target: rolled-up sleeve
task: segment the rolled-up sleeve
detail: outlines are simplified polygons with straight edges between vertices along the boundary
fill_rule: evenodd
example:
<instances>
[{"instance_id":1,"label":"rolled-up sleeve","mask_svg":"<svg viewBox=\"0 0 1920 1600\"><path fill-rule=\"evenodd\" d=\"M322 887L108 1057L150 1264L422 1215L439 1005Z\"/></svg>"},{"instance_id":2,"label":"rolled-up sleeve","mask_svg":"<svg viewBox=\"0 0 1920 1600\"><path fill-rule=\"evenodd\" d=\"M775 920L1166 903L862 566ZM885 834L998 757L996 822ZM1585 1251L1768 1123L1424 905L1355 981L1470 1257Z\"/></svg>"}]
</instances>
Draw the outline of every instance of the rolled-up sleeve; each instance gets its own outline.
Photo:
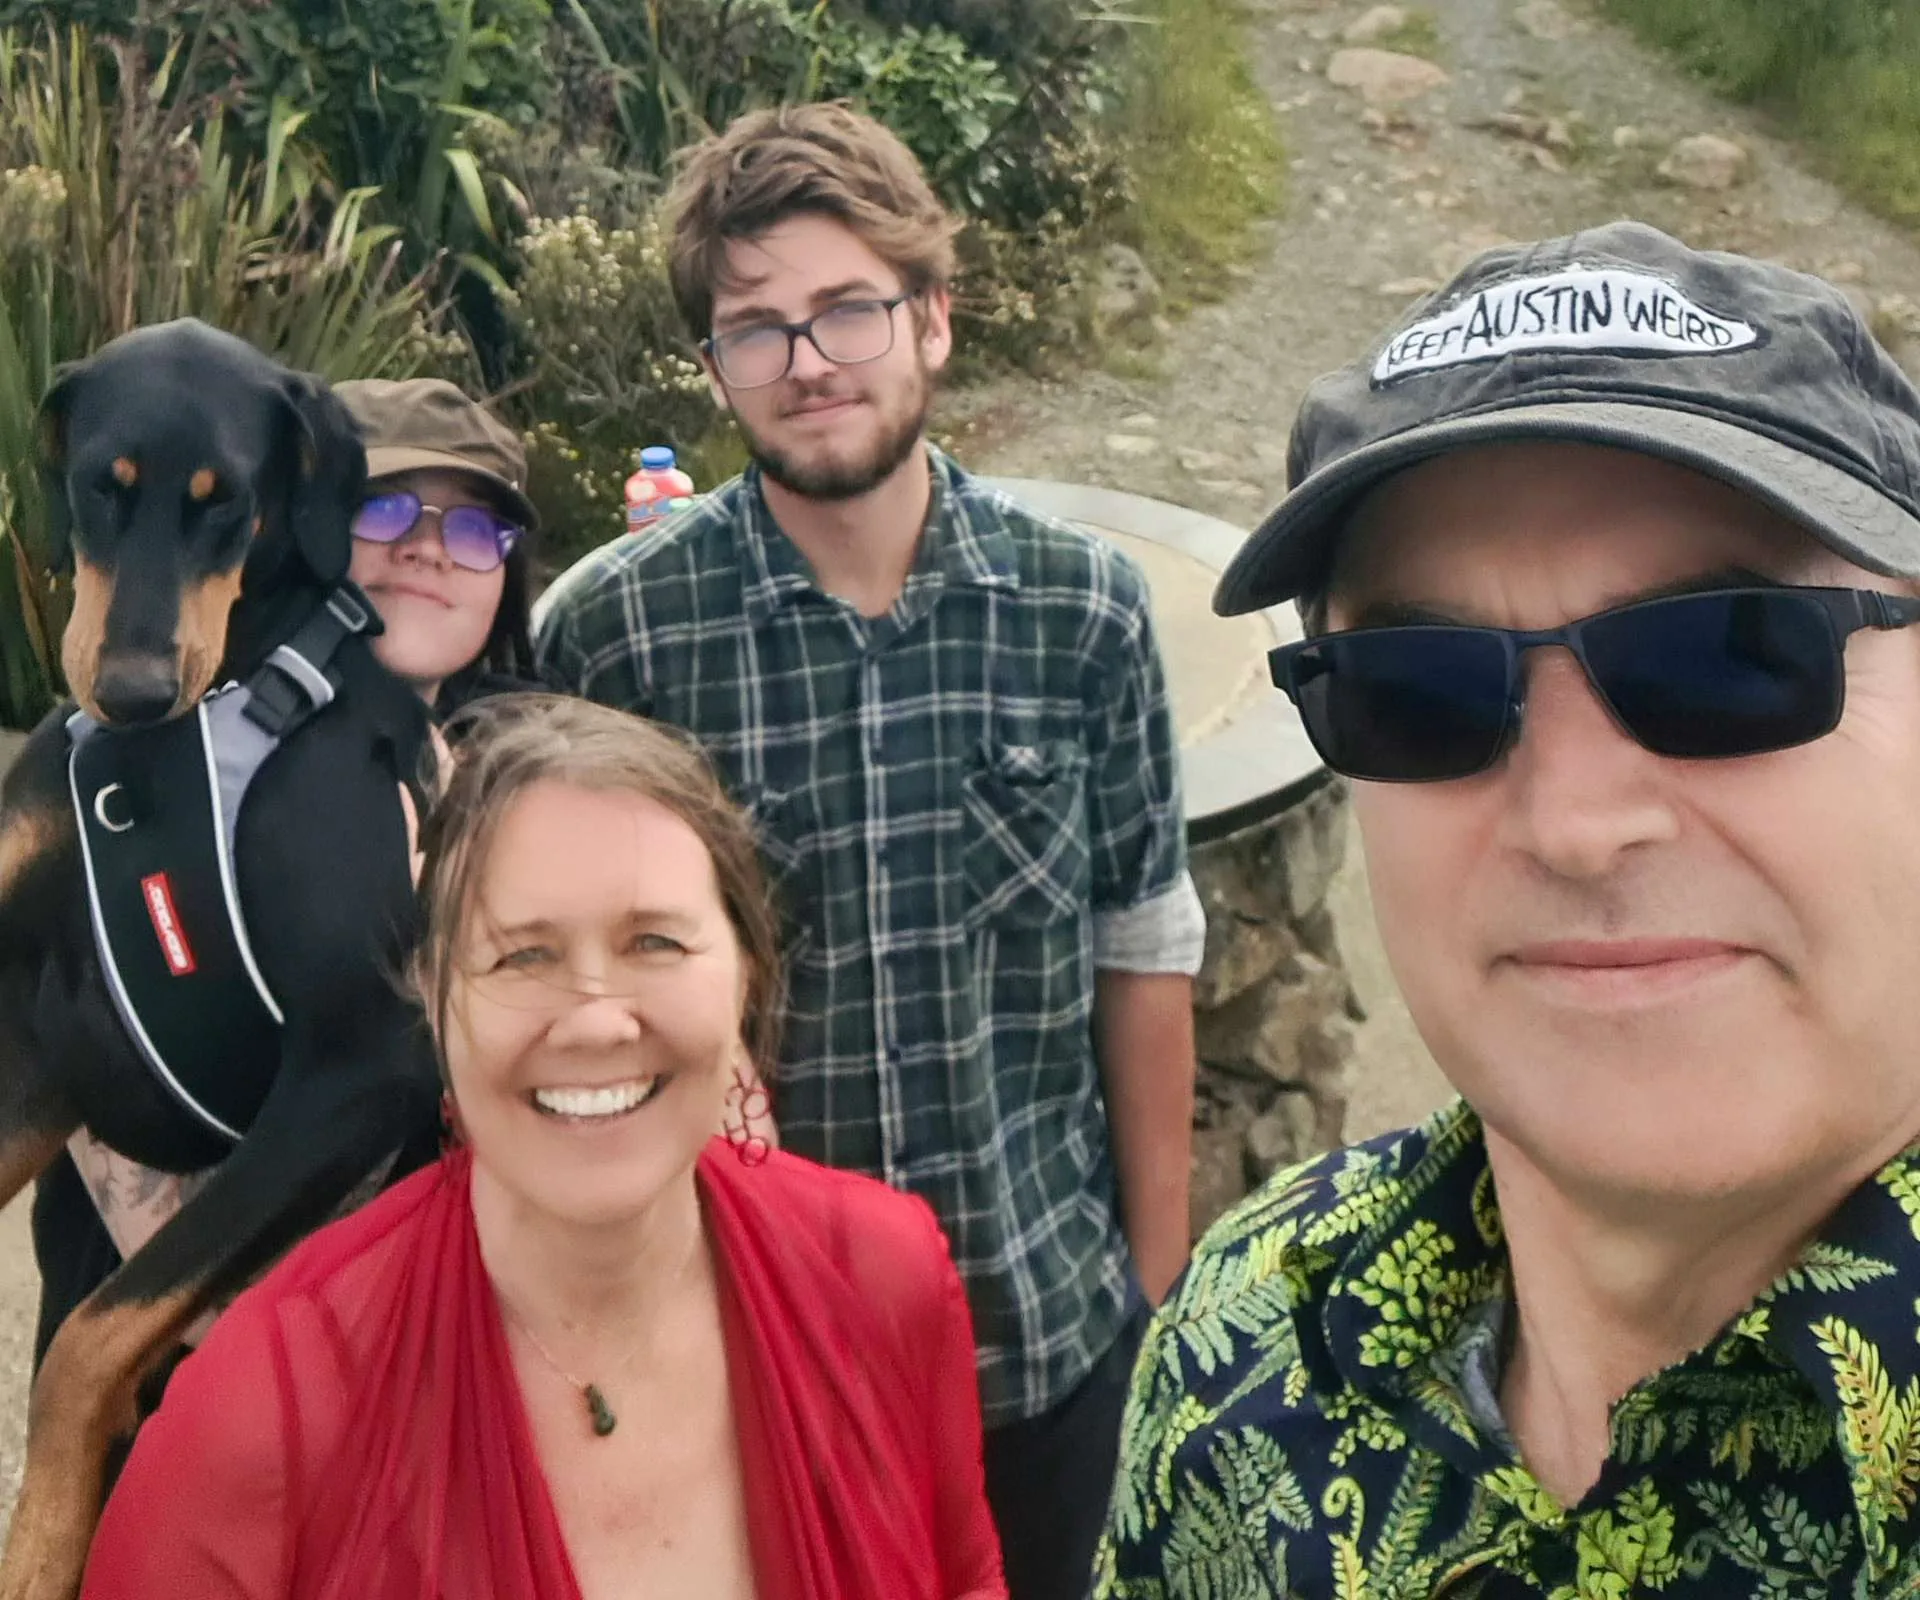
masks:
<instances>
[{"instance_id":1,"label":"rolled-up sleeve","mask_svg":"<svg viewBox=\"0 0 1920 1600\"><path fill-rule=\"evenodd\" d=\"M1206 929L1204 908L1190 874L1183 870L1176 884L1136 906L1095 913L1093 921L1094 961L1096 969L1147 974L1197 975L1203 959Z\"/></svg>"}]
</instances>

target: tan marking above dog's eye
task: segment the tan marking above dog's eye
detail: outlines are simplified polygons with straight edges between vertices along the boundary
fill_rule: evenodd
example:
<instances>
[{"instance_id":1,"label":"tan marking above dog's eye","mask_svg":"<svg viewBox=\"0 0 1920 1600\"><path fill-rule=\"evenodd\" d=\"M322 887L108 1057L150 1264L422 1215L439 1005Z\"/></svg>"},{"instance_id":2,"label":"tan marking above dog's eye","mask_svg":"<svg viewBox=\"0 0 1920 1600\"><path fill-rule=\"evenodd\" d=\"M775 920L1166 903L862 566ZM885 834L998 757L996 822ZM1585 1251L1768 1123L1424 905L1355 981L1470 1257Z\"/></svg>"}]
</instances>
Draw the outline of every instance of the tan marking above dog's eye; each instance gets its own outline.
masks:
<instances>
[{"instance_id":1,"label":"tan marking above dog's eye","mask_svg":"<svg viewBox=\"0 0 1920 1600\"><path fill-rule=\"evenodd\" d=\"M114 478L121 486L131 488L137 483L139 475L138 465L128 456L115 457L111 464L111 471Z\"/></svg>"},{"instance_id":2,"label":"tan marking above dog's eye","mask_svg":"<svg viewBox=\"0 0 1920 1600\"><path fill-rule=\"evenodd\" d=\"M215 472L210 468L203 467L192 474L188 484L189 495L195 502L204 502L213 494L217 481Z\"/></svg>"}]
</instances>

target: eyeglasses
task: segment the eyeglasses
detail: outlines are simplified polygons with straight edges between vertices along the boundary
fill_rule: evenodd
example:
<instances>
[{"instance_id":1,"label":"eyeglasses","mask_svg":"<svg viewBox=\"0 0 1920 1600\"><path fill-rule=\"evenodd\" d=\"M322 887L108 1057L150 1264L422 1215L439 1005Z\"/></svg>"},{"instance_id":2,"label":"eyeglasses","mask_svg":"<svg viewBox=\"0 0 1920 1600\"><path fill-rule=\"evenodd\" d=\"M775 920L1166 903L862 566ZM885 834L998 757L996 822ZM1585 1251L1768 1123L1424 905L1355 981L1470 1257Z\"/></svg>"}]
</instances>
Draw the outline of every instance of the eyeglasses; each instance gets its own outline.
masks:
<instances>
[{"instance_id":1,"label":"eyeglasses","mask_svg":"<svg viewBox=\"0 0 1920 1600\"><path fill-rule=\"evenodd\" d=\"M894 310L913 297L909 292L890 297L842 301L799 323L757 323L705 340L702 346L729 387L740 391L774 384L789 373L798 340L805 336L824 359L837 365L856 365L879 359L890 352L895 342Z\"/></svg>"},{"instance_id":2,"label":"eyeglasses","mask_svg":"<svg viewBox=\"0 0 1920 1600\"><path fill-rule=\"evenodd\" d=\"M1297 705L1310 740L1328 766L1349 777L1380 782L1433 782L1468 777L1494 766L1518 735L1525 691L1521 657L1534 648L1565 646L1621 730L1654 754L1681 759L1717 759L1762 754L1810 742L1835 729L1844 705L1846 640L1862 628L1893 629L1920 623L1920 601L1868 590L1783 586L1734 588L1635 602L1550 629L1519 630L1453 625L1390 626L1337 633L1275 648L1268 656L1273 680Z\"/></svg>"},{"instance_id":3,"label":"eyeglasses","mask_svg":"<svg viewBox=\"0 0 1920 1600\"><path fill-rule=\"evenodd\" d=\"M488 508L468 505L442 508L426 504L413 492L395 491L370 497L363 502L350 527L355 537L375 543L392 544L405 537L427 513L438 518L441 542L450 560L464 569L484 573L499 567L525 531Z\"/></svg>"}]
</instances>

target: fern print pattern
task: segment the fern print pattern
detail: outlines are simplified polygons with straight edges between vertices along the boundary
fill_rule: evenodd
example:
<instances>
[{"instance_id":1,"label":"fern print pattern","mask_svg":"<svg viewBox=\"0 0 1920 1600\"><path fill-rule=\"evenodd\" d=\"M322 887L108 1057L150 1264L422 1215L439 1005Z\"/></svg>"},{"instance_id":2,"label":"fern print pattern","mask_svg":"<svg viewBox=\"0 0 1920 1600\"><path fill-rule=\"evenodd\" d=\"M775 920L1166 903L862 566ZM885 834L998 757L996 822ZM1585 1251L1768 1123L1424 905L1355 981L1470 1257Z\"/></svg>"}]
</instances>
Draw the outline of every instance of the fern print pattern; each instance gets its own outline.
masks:
<instances>
[{"instance_id":1,"label":"fern print pattern","mask_svg":"<svg viewBox=\"0 0 1920 1600\"><path fill-rule=\"evenodd\" d=\"M1856 1191L1773 1285L1696 1354L1640 1383L1612 1408L1609 1459L1583 1502L1565 1508L1528 1472L1486 1396L1497 1391L1497 1330L1511 1305L1504 1241L1478 1119L1458 1102L1416 1129L1333 1154L1279 1174L1208 1231L1175 1295L1157 1315L1132 1382L1110 1519L1096 1568L1095 1600L1916 1600L1920 1583L1920 1150L1909 1151Z\"/></svg>"}]
</instances>

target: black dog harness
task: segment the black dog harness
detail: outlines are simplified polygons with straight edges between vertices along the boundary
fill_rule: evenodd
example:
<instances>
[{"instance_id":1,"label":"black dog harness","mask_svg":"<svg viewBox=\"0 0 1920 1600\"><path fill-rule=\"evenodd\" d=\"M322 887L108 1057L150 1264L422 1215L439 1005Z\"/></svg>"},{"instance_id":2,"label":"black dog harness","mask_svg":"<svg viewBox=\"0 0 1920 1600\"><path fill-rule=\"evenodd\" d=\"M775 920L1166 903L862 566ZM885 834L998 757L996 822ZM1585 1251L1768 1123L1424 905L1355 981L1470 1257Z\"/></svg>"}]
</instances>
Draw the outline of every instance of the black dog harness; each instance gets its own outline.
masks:
<instances>
[{"instance_id":1,"label":"black dog harness","mask_svg":"<svg viewBox=\"0 0 1920 1600\"><path fill-rule=\"evenodd\" d=\"M253 778L279 745L333 701L341 684L332 659L345 638L380 629L364 594L346 582L244 683L230 683L206 695L189 715L148 727L112 729L77 711L69 719L70 785L82 847L92 927L104 976L126 1030L160 1082L199 1125L237 1143L259 1110L273 1075L232 1072L230 1062L276 1053L283 1015L254 958L235 873L238 816Z\"/></svg>"}]
</instances>

